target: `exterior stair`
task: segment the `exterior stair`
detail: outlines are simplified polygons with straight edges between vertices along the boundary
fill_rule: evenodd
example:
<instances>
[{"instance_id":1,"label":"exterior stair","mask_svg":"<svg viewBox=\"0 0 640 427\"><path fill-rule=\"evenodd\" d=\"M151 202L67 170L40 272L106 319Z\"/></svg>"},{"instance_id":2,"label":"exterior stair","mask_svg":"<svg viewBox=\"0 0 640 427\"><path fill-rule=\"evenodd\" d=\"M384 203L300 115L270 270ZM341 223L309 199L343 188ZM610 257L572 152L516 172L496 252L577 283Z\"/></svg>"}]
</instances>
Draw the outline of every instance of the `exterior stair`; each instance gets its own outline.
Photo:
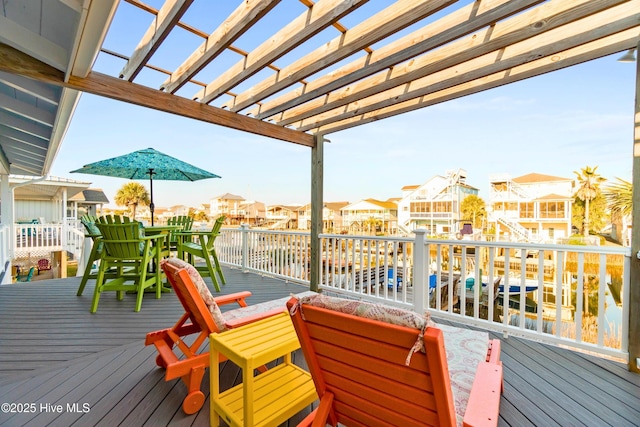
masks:
<instances>
[{"instance_id":1,"label":"exterior stair","mask_svg":"<svg viewBox=\"0 0 640 427\"><path fill-rule=\"evenodd\" d=\"M506 227L517 239L517 241L524 242L529 242L531 239L529 231L518 223L503 216L499 216L497 219L497 222Z\"/></svg>"}]
</instances>

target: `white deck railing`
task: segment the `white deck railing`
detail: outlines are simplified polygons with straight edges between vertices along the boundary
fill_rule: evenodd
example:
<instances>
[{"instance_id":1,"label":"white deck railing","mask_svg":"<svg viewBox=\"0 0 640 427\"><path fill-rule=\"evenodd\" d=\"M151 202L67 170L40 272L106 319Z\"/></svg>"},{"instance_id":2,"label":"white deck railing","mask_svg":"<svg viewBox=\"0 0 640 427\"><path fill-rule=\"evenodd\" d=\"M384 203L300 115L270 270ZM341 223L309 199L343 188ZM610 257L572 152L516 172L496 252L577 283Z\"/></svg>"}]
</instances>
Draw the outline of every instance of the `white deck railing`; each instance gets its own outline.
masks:
<instances>
[{"instance_id":1,"label":"white deck railing","mask_svg":"<svg viewBox=\"0 0 640 427\"><path fill-rule=\"evenodd\" d=\"M309 285L310 241L310 233L298 232L289 232L269 230L251 230L244 226L238 229L223 229L221 234L215 241L216 249L220 262L241 268L245 271L251 271Z\"/></svg>"},{"instance_id":2,"label":"white deck railing","mask_svg":"<svg viewBox=\"0 0 640 427\"><path fill-rule=\"evenodd\" d=\"M428 310L435 316L513 335L523 336L549 343L564 345L622 359L628 358L629 290L630 248L603 246L549 245L518 243L427 239L423 231L417 230L415 238L399 238L324 234L320 236L321 253L320 288L343 296L387 303L420 312ZM309 285L310 239L309 233L240 229L224 229L216 241L216 250L222 263L251 271ZM498 278L502 287L496 291L492 285ZM487 286L473 286L480 282Z\"/></svg>"},{"instance_id":3,"label":"white deck railing","mask_svg":"<svg viewBox=\"0 0 640 427\"><path fill-rule=\"evenodd\" d=\"M72 219L66 227L61 224L14 224L13 228L15 237L14 258L37 257L44 257L49 256L51 252L65 250L71 253L77 258L81 254L84 237L84 233L82 229L78 227L78 221Z\"/></svg>"}]
</instances>

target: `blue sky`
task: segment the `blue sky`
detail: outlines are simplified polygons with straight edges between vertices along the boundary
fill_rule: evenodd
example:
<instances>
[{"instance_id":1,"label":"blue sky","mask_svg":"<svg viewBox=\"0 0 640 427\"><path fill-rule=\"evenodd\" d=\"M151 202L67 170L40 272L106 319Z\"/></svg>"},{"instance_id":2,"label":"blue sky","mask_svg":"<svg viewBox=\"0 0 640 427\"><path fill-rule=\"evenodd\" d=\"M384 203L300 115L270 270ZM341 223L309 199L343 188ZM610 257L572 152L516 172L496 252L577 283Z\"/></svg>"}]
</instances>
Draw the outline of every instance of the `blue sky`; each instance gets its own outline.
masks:
<instances>
[{"instance_id":1,"label":"blue sky","mask_svg":"<svg viewBox=\"0 0 640 427\"><path fill-rule=\"evenodd\" d=\"M573 172L587 166L598 166L598 172L607 179L631 177L632 159L635 64L616 62L622 53L481 93L329 135L325 150L324 201L356 201L367 198L386 199L400 196L402 186L424 183L435 174L443 174L449 169L466 168L468 183L480 189L480 197L488 199L489 174L507 173L514 177L532 172L574 178ZM93 183L91 187L102 188L111 201L126 179L68 173L85 164L144 148L151 147L217 174L223 178L192 182L154 181L155 205L162 208L180 204L196 206L226 192L270 204L304 204L310 201L310 149L95 96L83 94L50 174ZM122 68L123 62L111 64L106 60L96 69ZM122 47L116 51L131 52L133 47ZM108 39L107 48L119 43ZM138 181L147 186L149 181Z\"/></svg>"}]
</instances>

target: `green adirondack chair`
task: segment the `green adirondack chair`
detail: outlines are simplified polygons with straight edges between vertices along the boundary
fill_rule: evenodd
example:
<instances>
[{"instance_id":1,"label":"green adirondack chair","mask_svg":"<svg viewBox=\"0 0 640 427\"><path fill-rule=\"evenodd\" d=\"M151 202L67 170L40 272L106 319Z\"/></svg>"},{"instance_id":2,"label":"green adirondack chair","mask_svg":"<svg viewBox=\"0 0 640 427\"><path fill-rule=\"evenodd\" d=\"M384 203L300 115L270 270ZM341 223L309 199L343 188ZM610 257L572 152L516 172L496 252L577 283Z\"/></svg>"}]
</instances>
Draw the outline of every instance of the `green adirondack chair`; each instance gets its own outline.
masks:
<instances>
[{"instance_id":1,"label":"green adirondack chair","mask_svg":"<svg viewBox=\"0 0 640 427\"><path fill-rule=\"evenodd\" d=\"M172 217L167 220L167 225L172 226L177 226L182 227L177 231L169 231L169 250L172 252L178 252L178 245L180 236L177 234L180 232L190 232L192 228L193 224L193 218L186 215L181 215Z\"/></svg>"},{"instance_id":2,"label":"green adirondack chair","mask_svg":"<svg viewBox=\"0 0 640 427\"><path fill-rule=\"evenodd\" d=\"M217 292L221 292L216 273L222 284L226 283L215 249L214 243L225 220L225 216L220 216L216 221L210 232L184 232L178 233L181 238L178 242L178 257L184 260L184 255L187 254L189 263L194 264L193 257L199 257L205 260L206 266L195 266L202 276L210 276ZM197 237L197 241L189 240L194 237Z\"/></svg>"},{"instance_id":3,"label":"green adirondack chair","mask_svg":"<svg viewBox=\"0 0 640 427\"><path fill-rule=\"evenodd\" d=\"M18 282L29 282L31 281L34 274L36 268L35 267L31 267L26 275L20 276L22 275L17 275L16 280Z\"/></svg>"},{"instance_id":4,"label":"green adirondack chair","mask_svg":"<svg viewBox=\"0 0 640 427\"><path fill-rule=\"evenodd\" d=\"M159 264L160 258L160 250L157 241L162 235L142 236L141 229L141 224L126 217L114 216L104 216L96 219L95 225L99 229L101 236L97 241L103 245L100 255L100 264L97 275L93 299L90 311L96 313L101 293L105 291L116 291L119 300L123 299L125 291L132 291L137 293L135 312L140 310L145 289L155 288L156 298L160 298L162 289L160 268L156 268L153 273L147 271L152 260ZM110 277L109 269L115 269L118 277Z\"/></svg>"},{"instance_id":5,"label":"green adirondack chair","mask_svg":"<svg viewBox=\"0 0 640 427\"><path fill-rule=\"evenodd\" d=\"M86 264L83 276L77 292L77 296L81 296L88 280L97 278L97 273L91 274L93 264L100 259L100 255L102 250L102 244L98 240L101 236L100 232L95 224L96 220L96 216L90 215L84 215L79 219L85 228L85 237L90 237L92 240L92 248Z\"/></svg>"}]
</instances>

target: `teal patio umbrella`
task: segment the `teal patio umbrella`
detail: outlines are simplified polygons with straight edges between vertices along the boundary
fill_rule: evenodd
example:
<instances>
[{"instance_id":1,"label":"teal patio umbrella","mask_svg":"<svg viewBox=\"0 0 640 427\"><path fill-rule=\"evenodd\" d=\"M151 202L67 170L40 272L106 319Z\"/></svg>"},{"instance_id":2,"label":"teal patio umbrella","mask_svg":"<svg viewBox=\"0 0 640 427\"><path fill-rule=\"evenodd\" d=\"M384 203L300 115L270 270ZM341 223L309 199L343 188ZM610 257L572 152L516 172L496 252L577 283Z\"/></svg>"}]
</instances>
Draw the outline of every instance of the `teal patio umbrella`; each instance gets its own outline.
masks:
<instances>
[{"instance_id":1,"label":"teal patio umbrella","mask_svg":"<svg viewBox=\"0 0 640 427\"><path fill-rule=\"evenodd\" d=\"M150 179L150 197L151 225L154 224L153 180L197 181L197 180L221 177L160 152L152 148L148 148L120 156L88 164L79 169L70 172L125 178L135 180Z\"/></svg>"}]
</instances>

